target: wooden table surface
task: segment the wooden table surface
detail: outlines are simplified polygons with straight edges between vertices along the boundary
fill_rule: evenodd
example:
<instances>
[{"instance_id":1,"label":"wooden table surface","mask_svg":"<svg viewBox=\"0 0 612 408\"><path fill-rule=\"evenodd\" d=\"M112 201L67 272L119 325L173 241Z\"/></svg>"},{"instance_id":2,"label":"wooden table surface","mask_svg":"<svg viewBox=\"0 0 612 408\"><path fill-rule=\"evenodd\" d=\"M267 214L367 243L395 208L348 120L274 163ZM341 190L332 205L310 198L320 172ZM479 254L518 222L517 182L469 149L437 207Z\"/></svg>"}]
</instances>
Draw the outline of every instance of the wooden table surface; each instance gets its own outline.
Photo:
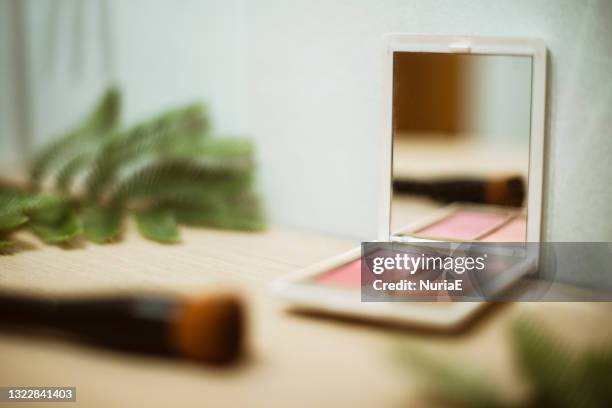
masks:
<instances>
[{"instance_id":1,"label":"wooden table surface","mask_svg":"<svg viewBox=\"0 0 612 408\"><path fill-rule=\"evenodd\" d=\"M470 328L461 333L439 334L407 329L391 329L288 313L284 306L269 295L265 285L272 279L350 248L354 243L276 228L256 234L182 228L183 244L165 246L143 240L130 227L122 242L103 246L87 243L70 249L44 245L26 232L19 233L20 243L15 254L0 256L0 288L20 290L40 294L63 294L153 290L194 293L228 287L234 288L244 295L249 311L249 357L232 368L214 368L191 363L105 351L57 339L13 333L0 334L0 386L77 386L77 403L64 406L106 407L301 406L427 406L417 389L420 374L395 362L394 351L400 344L411 344L429 349L444 359L467 361L471 367L479 366L512 395L519 393L520 379L512 363L507 340L507 326L518 314L529 314L571 343L584 344L610 337L612 329L607 324L611 307L607 304L567 303L520 303L492 308ZM37 405L62 406L56 403Z\"/></svg>"}]
</instances>

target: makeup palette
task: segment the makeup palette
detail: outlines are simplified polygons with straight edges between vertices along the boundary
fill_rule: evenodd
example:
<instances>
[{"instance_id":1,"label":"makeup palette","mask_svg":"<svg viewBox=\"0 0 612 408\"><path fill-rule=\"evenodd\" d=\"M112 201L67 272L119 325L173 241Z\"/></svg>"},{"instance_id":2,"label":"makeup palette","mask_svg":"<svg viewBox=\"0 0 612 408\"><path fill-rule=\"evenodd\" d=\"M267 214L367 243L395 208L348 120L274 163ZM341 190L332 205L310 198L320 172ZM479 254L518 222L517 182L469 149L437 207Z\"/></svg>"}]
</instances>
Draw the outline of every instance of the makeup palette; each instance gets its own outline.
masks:
<instances>
[{"instance_id":1,"label":"makeup palette","mask_svg":"<svg viewBox=\"0 0 612 408\"><path fill-rule=\"evenodd\" d=\"M369 285L370 277L363 281L364 276L369 276L373 279L378 279L372 274L363 276L362 269L361 247L309 267L272 282L271 288L277 296L291 303L295 310L322 313L359 320L396 325L420 326L436 330L453 330L469 322L477 310L486 306L487 302L481 300L456 302L450 301L449 294L439 293L433 301L431 292L399 293L398 297L407 296L411 297L393 301L362 302L362 290ZM519 254L499 258L492 266L477 277L488 294L503 293L536 267L533 259ZM502 235L514 239L517 230L524 230L523 218L510 218L493 231L483 236L483 240ZM422 246L415 249L420 253ZM465 284L469 288L469 278ZM421 279L423 275L414 275Z\"/></svg>"},{"instance_id":2,"label":"makeup palette","mask_svg":"<svg viewBox=\"0 0 612 408\"><path fill-rule=\"evenodd\" d=\"M438 212L433 216L403 228L395 236L421 242L425 240L450 242L459 241L510 243L526 242L526 217L521 212L511 208L467 205L453 205ZM348 289L359 289L361 285L361 264L360 259L356 259L316 277L315 281L319 284Z\"/></svg>"},{"instance_id":3,"label":"makeup palette","mask_svg":"<svg viewBox=\"0 0 612 408\"><path fill-rule=\"evenodd\" d=\"M401 229L393 235L402 241L414 239L421 240L458 241L509 242L525 242L527 234L527 224L525 214L519 209L481 205L453 204L438 211L416 222L400 228Z\"/></svg>"},{"instance_id":4,"label":"makeup palette","mask_svg":"<svg viewBox=\"0 0 612 408\"><path fill-rule=\"evenodd\" d=\"M451 243L446 247L461 252L459 243L521 243L539 241L541 232L545 121L546 48L540 40L468 36L450 36L391 34L385 37L385 78L383 82L384 109L380 143L380 194L378 203L378 235L369 241L406 243L397 246L407 250L440 247L440 243ZM470 252L485 247L492 262L468 283L473 291L483 289L494 297L471 297L477 301L449 302L450 294L434 295L438 302L421 302L432 296L406 301L393 297L374 300L361 296L371 288L369 271L362 269L361 247L311 266L274 281L271 286L275 294L290 303L295 309L386 323L418 325L440 330L452 329L467 322L486 302L481 299L493 299L537 268L538 254L526 249L527 245L466 245ZM436 280L440 276L456 276L455 269L434 270L421 270Z\"/></svg>"},{"instance_id":5,"label":"makeup palette","mask_svg":"<svg viewBox=\"0 0 612 408\"><path fill-rule=\"evenodd\" d=\"M328 285L340 288L355 289L359 289L361 286L361 259L356 259L338 267L326 273L316 277L315 280L318 284Z\"/></svg>"},{"instance_id":6,"label":"makeup palette","mask_svg":"<svg viewBox=\"0 0 612 408\"><path fill-rule=\"evenodd\" d=\"M311 277L312 284L319 285L323 285L332 288L348 290L360 289L363 286L367 286L371 283L373 279L379 279L376 275L366 269L367 275L363 275L361 258L344 263L329 270L324 271ZM479 274L480 282L495 280L497 271L504 271L510 268L514 265L522 262L523 257L509 254L505 256L499 255L494 255L488 262L488 268ZM428 274L430 279L435 279L439 274L435 271L430 271L420 270L419 279ZM427 252L426 248L419 246L412 251L413 256L419 256L423 251ZM377 254L371 254L374 256L380 256ZM368 276L364 282L364 276ZM402 276L403 280L408 277ZM384 254L379 255L384 257Z\"/></svg>"}]
</instances>

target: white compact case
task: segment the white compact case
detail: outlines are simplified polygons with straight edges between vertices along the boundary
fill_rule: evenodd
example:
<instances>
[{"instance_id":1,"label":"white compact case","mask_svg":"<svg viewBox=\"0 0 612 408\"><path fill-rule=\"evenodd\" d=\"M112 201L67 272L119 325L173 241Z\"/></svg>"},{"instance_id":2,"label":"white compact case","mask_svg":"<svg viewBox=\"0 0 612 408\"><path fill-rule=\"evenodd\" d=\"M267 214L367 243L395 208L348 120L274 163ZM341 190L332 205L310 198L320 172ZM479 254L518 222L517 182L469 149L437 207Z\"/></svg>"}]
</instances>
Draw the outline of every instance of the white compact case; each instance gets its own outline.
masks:
<instances>
[{"instance_id":1,"label":"white compact case","mask_svg":"<svg viewBox=\"0 0 612 408\"><path fill-rule=\"evenodd\" d=\"M542 41L536 39L450 35L387 34L384 38L384 67L383 118L380 135L381 151L380 207L378 237L372 237L372 241L406 241L405 237L395 234L391 226L393 167L394 107L394 58L397 53L425 53L432 55L452 54L486 56L518 56L530 58L531 64L531 83L530 90L531 104L528 114L528 172L526 178L526 242L539 242L541 238L542 206L542 191L544 170L545 110L546 88L546 49ZM274 294L288 302L294 309L311 311L379 323L405 324L443 330L454 329L468 322L478 309L484 306L486 302L441 302L435 303L413 302L361 302L361 289L353 285L325 285L320 278L333 271L360 259L361 251L360 247L276 280L270 285ZM532 252L525 260L514 264L497 284L497 291L505 290L534 268L538 258ZM449 209L442 209L439 213L448 213Z\"/></svg>"}]
</instances>

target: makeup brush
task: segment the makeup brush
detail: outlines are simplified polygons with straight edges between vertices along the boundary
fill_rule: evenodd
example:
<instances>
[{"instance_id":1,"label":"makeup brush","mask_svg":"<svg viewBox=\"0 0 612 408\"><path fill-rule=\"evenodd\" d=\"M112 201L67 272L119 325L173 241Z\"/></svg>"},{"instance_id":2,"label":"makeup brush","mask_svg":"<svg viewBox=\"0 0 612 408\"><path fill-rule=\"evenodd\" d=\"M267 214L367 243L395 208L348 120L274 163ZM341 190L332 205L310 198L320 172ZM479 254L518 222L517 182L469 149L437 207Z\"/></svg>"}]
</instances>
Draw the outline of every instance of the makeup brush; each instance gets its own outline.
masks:
<instances>
[{"instance_id":1,"label":"makeup brush","mask_svg":"<svg viewBox=\"0 0 612 408\"><path fill-rule=\"evenodd\" d=\"M448 202L469 202L520 207L523 203L525 196L525 184L522 177L518 176L497 179L479 178L454 178L425 181L406 178L394 179L393 184L394 193L426 196L437 201Z\"/></svg>"},{"instance_id":2,"label":"makeup brush","mask_svg":"<svg viewBox=\"0 0 612 408\"><path fill-rule=\"evenodd\" d=\"M0 294L0 323L22 326L31 326L58 329L100 346L131 351L183 357L204 362L221 364L230 362L239 356L243 344L244 321L242 303L230 294L198 298L152 295L128 297L106 297L59 300L47 300L39 298Z\"/></svg>"}]
</instances>

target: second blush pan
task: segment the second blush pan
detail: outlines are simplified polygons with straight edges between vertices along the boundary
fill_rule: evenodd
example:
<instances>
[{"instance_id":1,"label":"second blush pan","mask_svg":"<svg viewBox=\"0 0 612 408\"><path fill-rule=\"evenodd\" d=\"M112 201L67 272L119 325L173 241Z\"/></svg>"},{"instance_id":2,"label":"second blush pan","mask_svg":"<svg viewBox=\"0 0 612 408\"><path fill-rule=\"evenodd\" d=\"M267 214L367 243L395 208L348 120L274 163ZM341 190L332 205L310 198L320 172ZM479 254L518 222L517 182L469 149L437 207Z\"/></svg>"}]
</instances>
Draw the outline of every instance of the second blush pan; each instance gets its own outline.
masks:
<instances>
[{"instance_id":1,"label":"second blush pan","mask_svg":"<svg viewBox=\"0 0 612 408\"><path fill-rule=\"evenodd\" d=\"M457 240L476 240L487 232L497 228L509 220L509 215L501 213L472 211L470 210L461 210L451 214L445 218L417 231L415 234L426 237L442 237Z\"/></svg>"}]
</instances>

